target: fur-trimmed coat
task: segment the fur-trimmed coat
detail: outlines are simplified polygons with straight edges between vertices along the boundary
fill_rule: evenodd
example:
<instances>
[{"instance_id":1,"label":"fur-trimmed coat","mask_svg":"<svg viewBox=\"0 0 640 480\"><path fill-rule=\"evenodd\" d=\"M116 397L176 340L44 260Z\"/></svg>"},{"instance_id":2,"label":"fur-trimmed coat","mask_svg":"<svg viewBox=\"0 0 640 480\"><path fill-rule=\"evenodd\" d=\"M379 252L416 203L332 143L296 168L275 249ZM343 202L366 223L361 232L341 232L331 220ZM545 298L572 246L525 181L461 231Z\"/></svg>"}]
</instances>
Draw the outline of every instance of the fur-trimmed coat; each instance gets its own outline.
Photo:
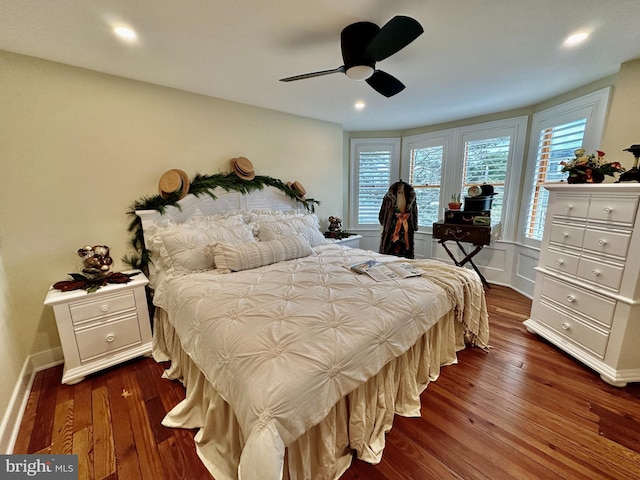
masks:
<instances>
[{"instance_id":1,"label":"fur-trimmed coat","mask_svg":"<svg viewBox=\"0 0 640 480\"><path fill-rule=\"evenodd\" d=\"M382 226L382 231L380 245L380 253L400 256L408 258L414 258L414 233L418 228L418 212L415 191L411 185L401 181L399 181L390 186L389 190L384 196L379 214L379 221ZM403 216L397 207L398 189L403 184L406 202L405 213Z\"/></svg>"}]
</instances>

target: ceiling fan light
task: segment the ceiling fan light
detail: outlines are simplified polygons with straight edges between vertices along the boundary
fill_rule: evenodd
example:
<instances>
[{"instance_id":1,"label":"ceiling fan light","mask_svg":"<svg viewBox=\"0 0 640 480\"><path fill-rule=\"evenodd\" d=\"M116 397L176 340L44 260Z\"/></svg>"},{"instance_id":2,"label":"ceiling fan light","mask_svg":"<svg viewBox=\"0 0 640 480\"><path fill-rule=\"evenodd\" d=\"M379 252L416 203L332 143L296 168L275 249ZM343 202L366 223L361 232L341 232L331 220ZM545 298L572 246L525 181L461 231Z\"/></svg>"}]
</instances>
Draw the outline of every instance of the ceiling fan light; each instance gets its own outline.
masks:
<instances>
[{"instance_id":1,"label":"ceiling fan light","mask_svg":"<svg viewBox=\"0 0 640 480\"><path fill-rule=\"evenodd\" d=\"M368 79L374 73L374 69L370 66L366 65L357 65L347 69L345 73L349 78L355 80L360 81Z\"/></svg>"}]
</instances>

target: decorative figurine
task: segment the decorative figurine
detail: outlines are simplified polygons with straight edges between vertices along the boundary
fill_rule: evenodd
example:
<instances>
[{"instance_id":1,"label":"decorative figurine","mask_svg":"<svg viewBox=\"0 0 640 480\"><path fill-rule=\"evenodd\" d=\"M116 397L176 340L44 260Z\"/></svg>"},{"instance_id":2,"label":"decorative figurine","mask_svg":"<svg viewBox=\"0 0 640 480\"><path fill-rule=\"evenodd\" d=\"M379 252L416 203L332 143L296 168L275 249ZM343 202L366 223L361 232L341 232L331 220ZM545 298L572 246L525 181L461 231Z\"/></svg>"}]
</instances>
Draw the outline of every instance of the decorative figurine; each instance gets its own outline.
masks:
<instances>
[{"instance_id":1,"label":"decorative figurine","mask_svg":"<svg viewBox=\"0 0 640 480\"><path fill-rule=\"evenodd\" d=\"M87 275L96 278L103 277L110 274L110 271L113 261L110 255L110 247L103 245L98 245L92 246L88 245L81 248L77 251L78 256L83 259L83 265L82 272Z\"/></svg>"}]
</instances>

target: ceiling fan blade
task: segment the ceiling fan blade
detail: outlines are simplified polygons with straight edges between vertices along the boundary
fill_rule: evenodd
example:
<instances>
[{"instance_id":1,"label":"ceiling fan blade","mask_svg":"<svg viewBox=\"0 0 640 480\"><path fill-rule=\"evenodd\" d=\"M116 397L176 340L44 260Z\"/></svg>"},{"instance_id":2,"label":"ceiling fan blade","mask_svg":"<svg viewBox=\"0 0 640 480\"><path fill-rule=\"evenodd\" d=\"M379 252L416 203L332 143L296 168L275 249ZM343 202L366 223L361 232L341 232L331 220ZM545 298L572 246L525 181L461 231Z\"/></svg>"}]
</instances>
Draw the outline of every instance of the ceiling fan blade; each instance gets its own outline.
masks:
<instances>
[{"instance_id":1,"label":"ceiling fan blade","mask_svg":"<svg viewBox=\"0 0 640 480\"><path fill-rule=\"evenodd\" d=\"M396 78L391 75L377 69L373 75L365 80L374 90L388 98L395 95L405 89L405 85Z\"/></svg>"},{"instance_id":2,"label":"ceiling fan blade","mask_svg":"<svg viewBox=\"0 0 640 480\"><path fill-rule=\"evenodd\" d=\"M348 68L355 65L369 64L371 67L375 63L370 59L365 59L365 50L372 40L381 29L376 24L369 22L357 22L344 28L341 33L341 48L344 65Z\"/></svg>"},{"instance_id":3,"label":"ceiling fan blade","mask_svg":"<svg viewBox=\"0 0 640 480\"><path fill-rule=\"evenodd\" d=\"M379 32L375 35L367 46L365 50L366 55L377 61L385 59L399 51L408 45L424 32L423 28L417 20L406 16L395 16L381 28Z\"/></svg>"},{"instance_id":4,"label":"ceiling fan blade","mask_svg":"<svg viewBox=\"0 0 640 480\"><path fill-rule=\"evenodd\" d=\"M345 66L340 66L340 67L333 69L314 72L293 76L280 79L280 81L284 82L288 82L300 80L310 78L327 75L335 73L345 73Z\"/></svg>"}]
</instances>

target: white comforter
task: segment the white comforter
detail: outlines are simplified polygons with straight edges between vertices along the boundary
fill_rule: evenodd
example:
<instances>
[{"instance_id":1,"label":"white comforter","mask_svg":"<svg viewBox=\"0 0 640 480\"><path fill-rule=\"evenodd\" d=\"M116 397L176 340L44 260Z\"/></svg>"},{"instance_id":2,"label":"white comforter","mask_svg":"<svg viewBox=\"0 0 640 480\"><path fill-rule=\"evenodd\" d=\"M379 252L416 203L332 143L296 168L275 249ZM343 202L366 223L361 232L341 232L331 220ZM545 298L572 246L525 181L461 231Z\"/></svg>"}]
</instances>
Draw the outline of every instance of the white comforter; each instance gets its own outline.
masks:
<instances>
[{"instance_id":1,"label":"white comforter","mask_svg":"<svg viewBox=\"0 0 640 480\"><path fill-rule=\"evenodd\" d=\"M323 419L338 400L374 375L390 360L404 353L441 317L452 308L456 307L478 344L486 344L488 333L481 284L473 272L432 261L414 261L428 271L437 272L432 282L427 276L379 282L349 270L344 266L373 257L390 261L398 259L358 249L348 249L335 245L322 245L311 256L245 271L223 274L213 271L165 279L156 292L156 304L164 309L180 338L184 349L218 392L233 408L246 442L240 462L239 478L280 478L285 446ZM477 304L465 312L462 305L464 301Z\"/></svg>"}]
</instances>

